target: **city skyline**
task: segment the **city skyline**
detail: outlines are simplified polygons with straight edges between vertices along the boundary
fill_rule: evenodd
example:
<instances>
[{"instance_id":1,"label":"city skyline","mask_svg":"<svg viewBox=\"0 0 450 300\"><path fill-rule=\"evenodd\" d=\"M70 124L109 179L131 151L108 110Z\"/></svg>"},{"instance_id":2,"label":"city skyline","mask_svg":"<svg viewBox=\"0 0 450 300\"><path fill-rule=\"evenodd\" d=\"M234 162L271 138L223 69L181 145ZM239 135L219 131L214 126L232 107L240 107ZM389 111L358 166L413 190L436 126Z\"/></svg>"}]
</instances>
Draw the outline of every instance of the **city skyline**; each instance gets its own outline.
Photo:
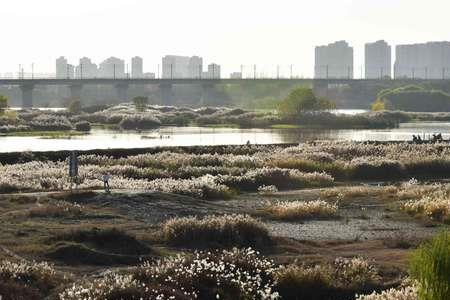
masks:
<instances>
[{"instance_id":1,"label":"city skyline","mask_svg":"<svg viewBox=\"0 0 450 300\"><path fill-rule=\"evenodd\" d=\"M364 52L364 64L359 67L354 65L354 48L346 40L342 40L315 47L314 76L309 78L363 78L367 79L394 78L404 78L441 79L450 77L450 41L431 41L420 43L397 45L393 50L390 44L383 40L365 43ZM165 55L152 73L143 68L144 60L141 56L133 56L130 61L111 56L97 65L88 57L81 57L78 64L70 64L64 55L57 58L55 72L46 74L26 72L23 67L14 76L14 72L0 74L4 78L37 78L41 77L72 78L189 78L269 78L305 78L290 70L288 74L280 72L281 65L272 66L268 74L266 69L263 74L257 65L244 66L240 65L238 70L234 70L225 76L221 73L222 65L214 62L203 64L203 57L193 56ZM358 77L358 68L360 73Z\"/></svg>"},{"instance_id":2,"label":"city skyline","mask_svg":"<svg viewBox=\"0 0 450 300\"><path fill-rule=\"evenodd\" d=\"M259 1L255 11L253 0L243 3L232 0L226 5L216 5L205 1L193 1L188 4L181 1L171 1L147 3L133 0L129 1L65 1L64 5L47 0L33 1L18 0L10 3L0 13L5 24L15 24L2 34L10 46L3 50L4 56L0 59L1 73L17 72L19 63L23 65L26 71L31 69L32 62L37 73L44 73L53 71L54 58L64 54L70 62L82 56L90 57L94 61L100 61L106 54L130 60L137 52L144 60L144 69L155 71L161 57L168 53L180 55L201 55L224 66L223 74L239 71L240 64L264 66L283 66L286 70L291 63L295 66L294 72L300 76L311 77L314 69L314 46L344 39L355 49L355 74L364 63L363 45L368 41L385 40L394 48L399 44L407 44L431 40L437 41L448 40L446 29L449 25L445 13L450 6L446 1L432 0L429 7L435 7L433 18L428 17L420 1L357 1L327 1L321 0L310 3L306 1ZM178 9L169 16L174 22L168 22L166 13L172 6ZM213 12L219 8L222 14L209 14L204 12ZM31 34L30 23L34 30L37 34ZM401 13L408 6L408 14ZM28 51L31 45L34 51Z\"/></svg>"}]
</instances>

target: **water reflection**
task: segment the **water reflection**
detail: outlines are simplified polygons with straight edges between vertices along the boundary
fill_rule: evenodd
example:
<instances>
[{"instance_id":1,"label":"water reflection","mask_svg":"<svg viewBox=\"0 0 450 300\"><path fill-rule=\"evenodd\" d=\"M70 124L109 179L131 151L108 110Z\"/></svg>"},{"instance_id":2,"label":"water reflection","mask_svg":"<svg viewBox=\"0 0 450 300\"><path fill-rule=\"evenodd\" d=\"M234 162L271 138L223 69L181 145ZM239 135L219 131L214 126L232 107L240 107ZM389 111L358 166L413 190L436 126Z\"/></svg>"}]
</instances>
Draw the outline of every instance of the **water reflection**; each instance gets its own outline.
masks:
<instances>
[{"instance_id":1,"label":"water reflection","mask_svg":"<svg viewBox=\"0 0 450 300\"><path fill-rule=\"evenodd\" d=\"M444 139L450 139L450 123L444 122L420 122L400 124L400 128L385 130L329 130L307 129L246 129L224 128L178 127L166 127L151 131L136 132L132 131L113 131L94 129L90 134L63 139L55 138L0 136L0 152L29 151L78 150L117 148L131 148L165 146L214 145L235 144L244 144L248 142L252 144L283 143L297 143L307 141L319 140L386 141L411 140L413 134L419 134L425 139L435 133L442 133Z\"/></svg>"}]
</instances>

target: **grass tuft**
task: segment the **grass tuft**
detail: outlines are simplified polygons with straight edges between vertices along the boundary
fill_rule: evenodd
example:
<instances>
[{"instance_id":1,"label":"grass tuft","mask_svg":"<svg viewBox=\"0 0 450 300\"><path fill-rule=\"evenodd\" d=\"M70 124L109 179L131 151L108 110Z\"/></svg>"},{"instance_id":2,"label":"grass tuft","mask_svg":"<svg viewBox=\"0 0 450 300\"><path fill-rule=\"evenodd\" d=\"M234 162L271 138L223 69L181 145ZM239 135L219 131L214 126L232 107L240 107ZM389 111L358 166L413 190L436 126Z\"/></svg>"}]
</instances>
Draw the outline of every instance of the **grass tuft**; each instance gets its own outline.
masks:
<instances>
[{"instance_id":1,"label":"grass tuft","mask_svg":"<svg viewBox=\"0 0 450 300\"><path fill-rule=\"evenodd\" d=\"M271 242L268 230L263 223L247 215L225 215L221 216L208 216L202 219L191 217L174 218L165 222L162 227L162 234L165 241L172 245L188 247L227 247L248 247L248 246L260 248L268 246Z\"/></svg>"}]
</instances>

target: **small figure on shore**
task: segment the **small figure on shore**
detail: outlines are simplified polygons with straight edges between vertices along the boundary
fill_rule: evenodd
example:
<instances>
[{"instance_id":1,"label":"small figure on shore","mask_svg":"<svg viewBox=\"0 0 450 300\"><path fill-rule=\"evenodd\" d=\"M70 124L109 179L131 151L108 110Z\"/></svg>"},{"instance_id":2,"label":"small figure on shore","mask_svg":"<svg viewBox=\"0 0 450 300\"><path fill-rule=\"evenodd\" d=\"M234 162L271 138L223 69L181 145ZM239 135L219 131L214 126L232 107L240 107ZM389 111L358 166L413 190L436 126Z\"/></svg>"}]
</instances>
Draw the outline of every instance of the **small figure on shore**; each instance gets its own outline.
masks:
<instances>
[{"instance_id":1,"label":"small figure on shore","mask_svg":"<svg viewBox=\"0 0 450 300\"><path fill-rule=\"evenodd\" d=\"M416 136L417 135L413 135L413 143L417 143L418 140Z\"/></svg>"},{"instance_id":2,"label":"small figure on shore","mask_svg":"<svg viewBox=\"0 0 450 300\"><path fill-rule=\"evenodd\" d=\"M247 147L248 146L251 144L249 139L246 143Z\"/></svg>"},{"instance_id":3,"label":"small figure on shore","mask_svg":"<svg viewBox=\"0 0 450 300\"><path fill-rule=\"evenodd\" d=\"M110 187L109 183L110 175L108 173L104 173L106 174L103 174L102 179L105 191L105 192L109 193L110 191Z\"/></svg>"}]
</instances>

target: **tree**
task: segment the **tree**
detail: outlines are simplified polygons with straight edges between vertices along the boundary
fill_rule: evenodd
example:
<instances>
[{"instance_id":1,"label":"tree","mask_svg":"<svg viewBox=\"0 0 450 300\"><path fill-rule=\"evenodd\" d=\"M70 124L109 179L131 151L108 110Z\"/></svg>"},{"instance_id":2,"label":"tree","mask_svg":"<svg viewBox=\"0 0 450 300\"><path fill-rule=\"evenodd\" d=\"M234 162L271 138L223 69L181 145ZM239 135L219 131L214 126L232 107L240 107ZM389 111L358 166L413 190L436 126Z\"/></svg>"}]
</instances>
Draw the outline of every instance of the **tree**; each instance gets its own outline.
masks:
<instances>
[{"instance_id":1,"label":"tree","mask_svg":"<svg viewBox=\"0 0 450 300\"><path fill-rule=\"evenodd\" d=\"M80 99L76 98L74 98L70 100L68 107L68 111L71 113L75 114L79 114L81 112L82 106L81 108L81 103Z\"/></svg>"},{"instance_id":2,"label":"tree","mask_svg":"<svg viewBox=\"0 0 450 300\"><path fill-rule=\"evenodd\" d=\"M296 88L290 92L288 96L278 105L278 110L280 114L284 117L288 119L297 119L302 113L309 112L313 112L332 109L336 107L335 103L329 100L322 98L317 97L314 93L312 89L308 88Z\"/></svg>"},{"instance_id":3,"label":"tree","mask_svg":"<svg viewBox=\"0 0 450 300\"><path fill-rule=\"evenodd\" d=\"M8 106L8 98L6 96L0 95L0 114L3 114L6 109Z\"/></svg>"},{"instance_id":4,"label":"tree","mask_svg":"<svg viewBox=\"0 0 450 300\"><path fill-rule=\"evenodd\" d=\"M381 111L386 110L386 105L384 101L380 99L378 99L372 103L371 106L371 110L374 111Z\"/></svg>"},{"instance_id":5,"label":"tree","mask_svg":"<svg viewBox=\"0 0 450 300\"><path fill-rule=\"evenodd\" d=\"M138 96L133 98L133 102L137 111L144 111L149 101L149 99L148 97Z\"/></svg>"}]
</instances>

